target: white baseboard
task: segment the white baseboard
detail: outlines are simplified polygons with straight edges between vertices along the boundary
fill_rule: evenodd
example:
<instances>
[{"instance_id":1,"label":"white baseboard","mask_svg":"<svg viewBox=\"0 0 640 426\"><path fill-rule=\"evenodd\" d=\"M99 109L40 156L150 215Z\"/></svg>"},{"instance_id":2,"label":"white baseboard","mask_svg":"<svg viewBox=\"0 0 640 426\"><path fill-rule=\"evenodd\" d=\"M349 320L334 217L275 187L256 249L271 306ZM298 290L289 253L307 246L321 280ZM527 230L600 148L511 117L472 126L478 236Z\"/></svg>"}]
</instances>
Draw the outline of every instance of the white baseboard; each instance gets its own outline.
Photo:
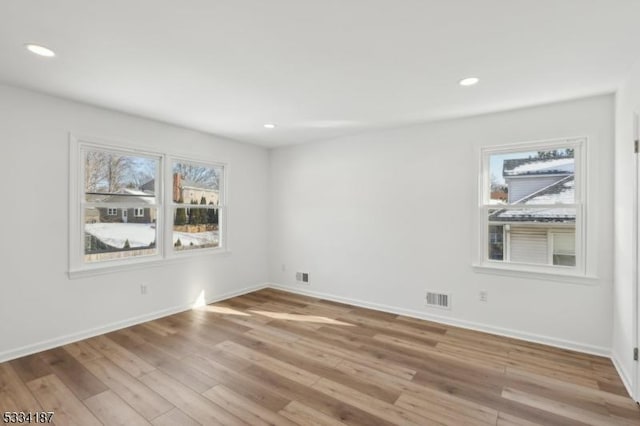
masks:
<instances>
[{"instance_id":1,"label":"white baseboard","mask_svg":"<svg viewBox=\"0 0 640 426\"><path fill-rule=\"evenodd\" d=\"M631 378L626 370L622 366L619 360L619 355L615 351L611 351L611 359L630 397L639 402L640 400L634 397L632 382Z\"/></svg>"},{"instance_id":2,"label":"white baseboard","mask_svg":"<svg viewBox=\"0 0 640 426\"><path fill-rule=\"evenodd\" d=\"M288 292L320 298L352 305L431 321L454 326L527 341L575 351L609 358L611 354L610 348L585 344L578 342L525 332L479 323L442 316L426 312L352 299L325 293L271 283L268 287Z\"/></svg>"},{"instance_id":3,"label":"white baseboard","mask_svg":"<svg viewBox=\"0 0 640 426\"><path fill-rule=\"evenodd\" d=\"M0 363L50 349L110 332L174 314L192 309L195 303L190 303L156 311L146 314L111 323L107 325L89 329L67 335L45 340L40 342L1 352L0 353ZM207 304L216 302L259 290L268 287L267 283L243 288L243 289L218 295L206 300Z\"/></svg>"},{"instance_id":4,"label":"white baseboard","mask_svg":"<svg viewBox=\"0 0 640 426\"><path fill-rule=\"evenodd\" d=\"M441 316L430 313L342 297L320 292L269 283L252 286L215 296L205 301L208 304L256 291L268 287L289 292L345 303L352 305L436 322L459 327L523 340L600 356L611 357L611 353L609 348L594 346L571 341L478 323ZM191 303L184 305L176 306L79 332L50 339L18 348L8 350L0 353L0 362L6 361L46 350L149 321L192 309L195 304ZM624 374L616 360L612 358L615 365L627 389L631 388L628 376Z\"/></svg>"}]
</instances>

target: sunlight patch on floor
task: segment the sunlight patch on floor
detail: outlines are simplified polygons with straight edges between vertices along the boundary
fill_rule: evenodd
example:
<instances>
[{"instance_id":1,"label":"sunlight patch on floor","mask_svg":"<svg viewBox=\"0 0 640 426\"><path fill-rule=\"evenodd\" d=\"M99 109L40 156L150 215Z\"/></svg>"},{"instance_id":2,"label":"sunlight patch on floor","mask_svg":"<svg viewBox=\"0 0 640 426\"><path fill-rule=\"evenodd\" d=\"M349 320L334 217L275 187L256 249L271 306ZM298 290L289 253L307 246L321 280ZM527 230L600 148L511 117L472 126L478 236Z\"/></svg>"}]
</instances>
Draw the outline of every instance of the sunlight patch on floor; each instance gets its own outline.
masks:
<instances>
[{"instance_id":1,"label":"sunlight patch on floor","mask_svg":"<svg viewBox=\"0 0 640 426\"><path fill-rule=\"evenodd\" d=\"M252 315L231 308L213 305L205 305L203 306L197 307L198 310L211 312L224 315L228 315L243 316L249 317Z\"/></svg>"},{"instance_id":2,"label":"sunlight patch on floor","mask_svg":"<svg viewBox=\"0 0 640 426\"><path fill-rule=\"evenodd\" d=\"M351 326L355 325L348 323L326 317L309 315L293 314L288 313L276 312L254 310L250 310L250 312L260 315L275 319L287 320L294 321L315 323L336 325Z\"/></svg>"}]
</instances>

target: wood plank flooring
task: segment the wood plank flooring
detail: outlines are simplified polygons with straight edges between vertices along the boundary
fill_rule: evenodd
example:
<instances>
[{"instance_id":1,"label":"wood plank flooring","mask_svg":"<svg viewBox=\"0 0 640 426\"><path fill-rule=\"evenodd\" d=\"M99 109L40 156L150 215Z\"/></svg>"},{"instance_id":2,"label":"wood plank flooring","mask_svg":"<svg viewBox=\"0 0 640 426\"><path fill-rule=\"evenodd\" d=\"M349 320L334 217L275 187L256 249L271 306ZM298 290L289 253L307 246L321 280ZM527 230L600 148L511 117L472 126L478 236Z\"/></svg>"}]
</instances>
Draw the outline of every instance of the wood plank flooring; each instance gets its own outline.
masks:
<instances>
[{"instance_id":1,"label":"wood plank flooring","mask_svg":"<svg viewBox=\"0 0 640 426\"><path fill-rule=\"evenodd\" d=\"M268 289L0 364L0 411L54 411L55 424L104 425L376 425L499 425L503 426L558 425L640 425L640 409L628 396L610 360L584 354L279 291Z\"/></svg>"}]
</instances>

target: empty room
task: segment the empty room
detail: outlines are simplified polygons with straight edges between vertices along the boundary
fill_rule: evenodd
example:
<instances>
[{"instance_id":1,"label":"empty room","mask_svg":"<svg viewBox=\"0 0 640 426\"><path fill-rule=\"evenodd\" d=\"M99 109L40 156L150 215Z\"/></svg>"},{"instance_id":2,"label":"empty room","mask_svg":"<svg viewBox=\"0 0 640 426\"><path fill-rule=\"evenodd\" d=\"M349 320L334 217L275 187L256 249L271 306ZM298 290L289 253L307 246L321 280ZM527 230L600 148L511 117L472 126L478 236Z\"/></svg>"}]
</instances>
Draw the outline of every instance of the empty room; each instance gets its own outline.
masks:
<instances>
[{"instance_id":1,"label":"empty room","mask_svg":"<svg viewBox=\"0 0 640 426\"><path fill-rule=\"evenodd\" d=\"M271 0L110 0L0 1L0 157L3 161L0 255L0 424L115 425L279 425L640 426L640 305L639 276L640 2L636 0Z\"/></svg>"}]
</instances>

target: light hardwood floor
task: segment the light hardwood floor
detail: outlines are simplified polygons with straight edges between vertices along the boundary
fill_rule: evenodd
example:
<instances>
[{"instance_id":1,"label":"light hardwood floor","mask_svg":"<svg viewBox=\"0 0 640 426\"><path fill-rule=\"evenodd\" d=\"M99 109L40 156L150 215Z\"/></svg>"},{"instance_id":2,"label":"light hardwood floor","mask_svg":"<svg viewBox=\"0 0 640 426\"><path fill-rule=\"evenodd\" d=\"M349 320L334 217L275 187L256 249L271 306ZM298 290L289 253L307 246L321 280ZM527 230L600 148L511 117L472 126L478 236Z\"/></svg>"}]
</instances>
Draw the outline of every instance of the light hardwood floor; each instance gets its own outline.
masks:
<instances>
[{"instance_id":1,"label":"light hardwood floor","mask_svg":"<svg viewBox=\"0 0 640 426\"><path fill-rule=\"evenodd\" d=\"M275 424L280 425L432 425L640 425L640 409L627 395L616 371L608 359L298 295L268 289L0 364L0 411L54 411L56 424L193 425Z\"/></svg>"}]
</instances>

